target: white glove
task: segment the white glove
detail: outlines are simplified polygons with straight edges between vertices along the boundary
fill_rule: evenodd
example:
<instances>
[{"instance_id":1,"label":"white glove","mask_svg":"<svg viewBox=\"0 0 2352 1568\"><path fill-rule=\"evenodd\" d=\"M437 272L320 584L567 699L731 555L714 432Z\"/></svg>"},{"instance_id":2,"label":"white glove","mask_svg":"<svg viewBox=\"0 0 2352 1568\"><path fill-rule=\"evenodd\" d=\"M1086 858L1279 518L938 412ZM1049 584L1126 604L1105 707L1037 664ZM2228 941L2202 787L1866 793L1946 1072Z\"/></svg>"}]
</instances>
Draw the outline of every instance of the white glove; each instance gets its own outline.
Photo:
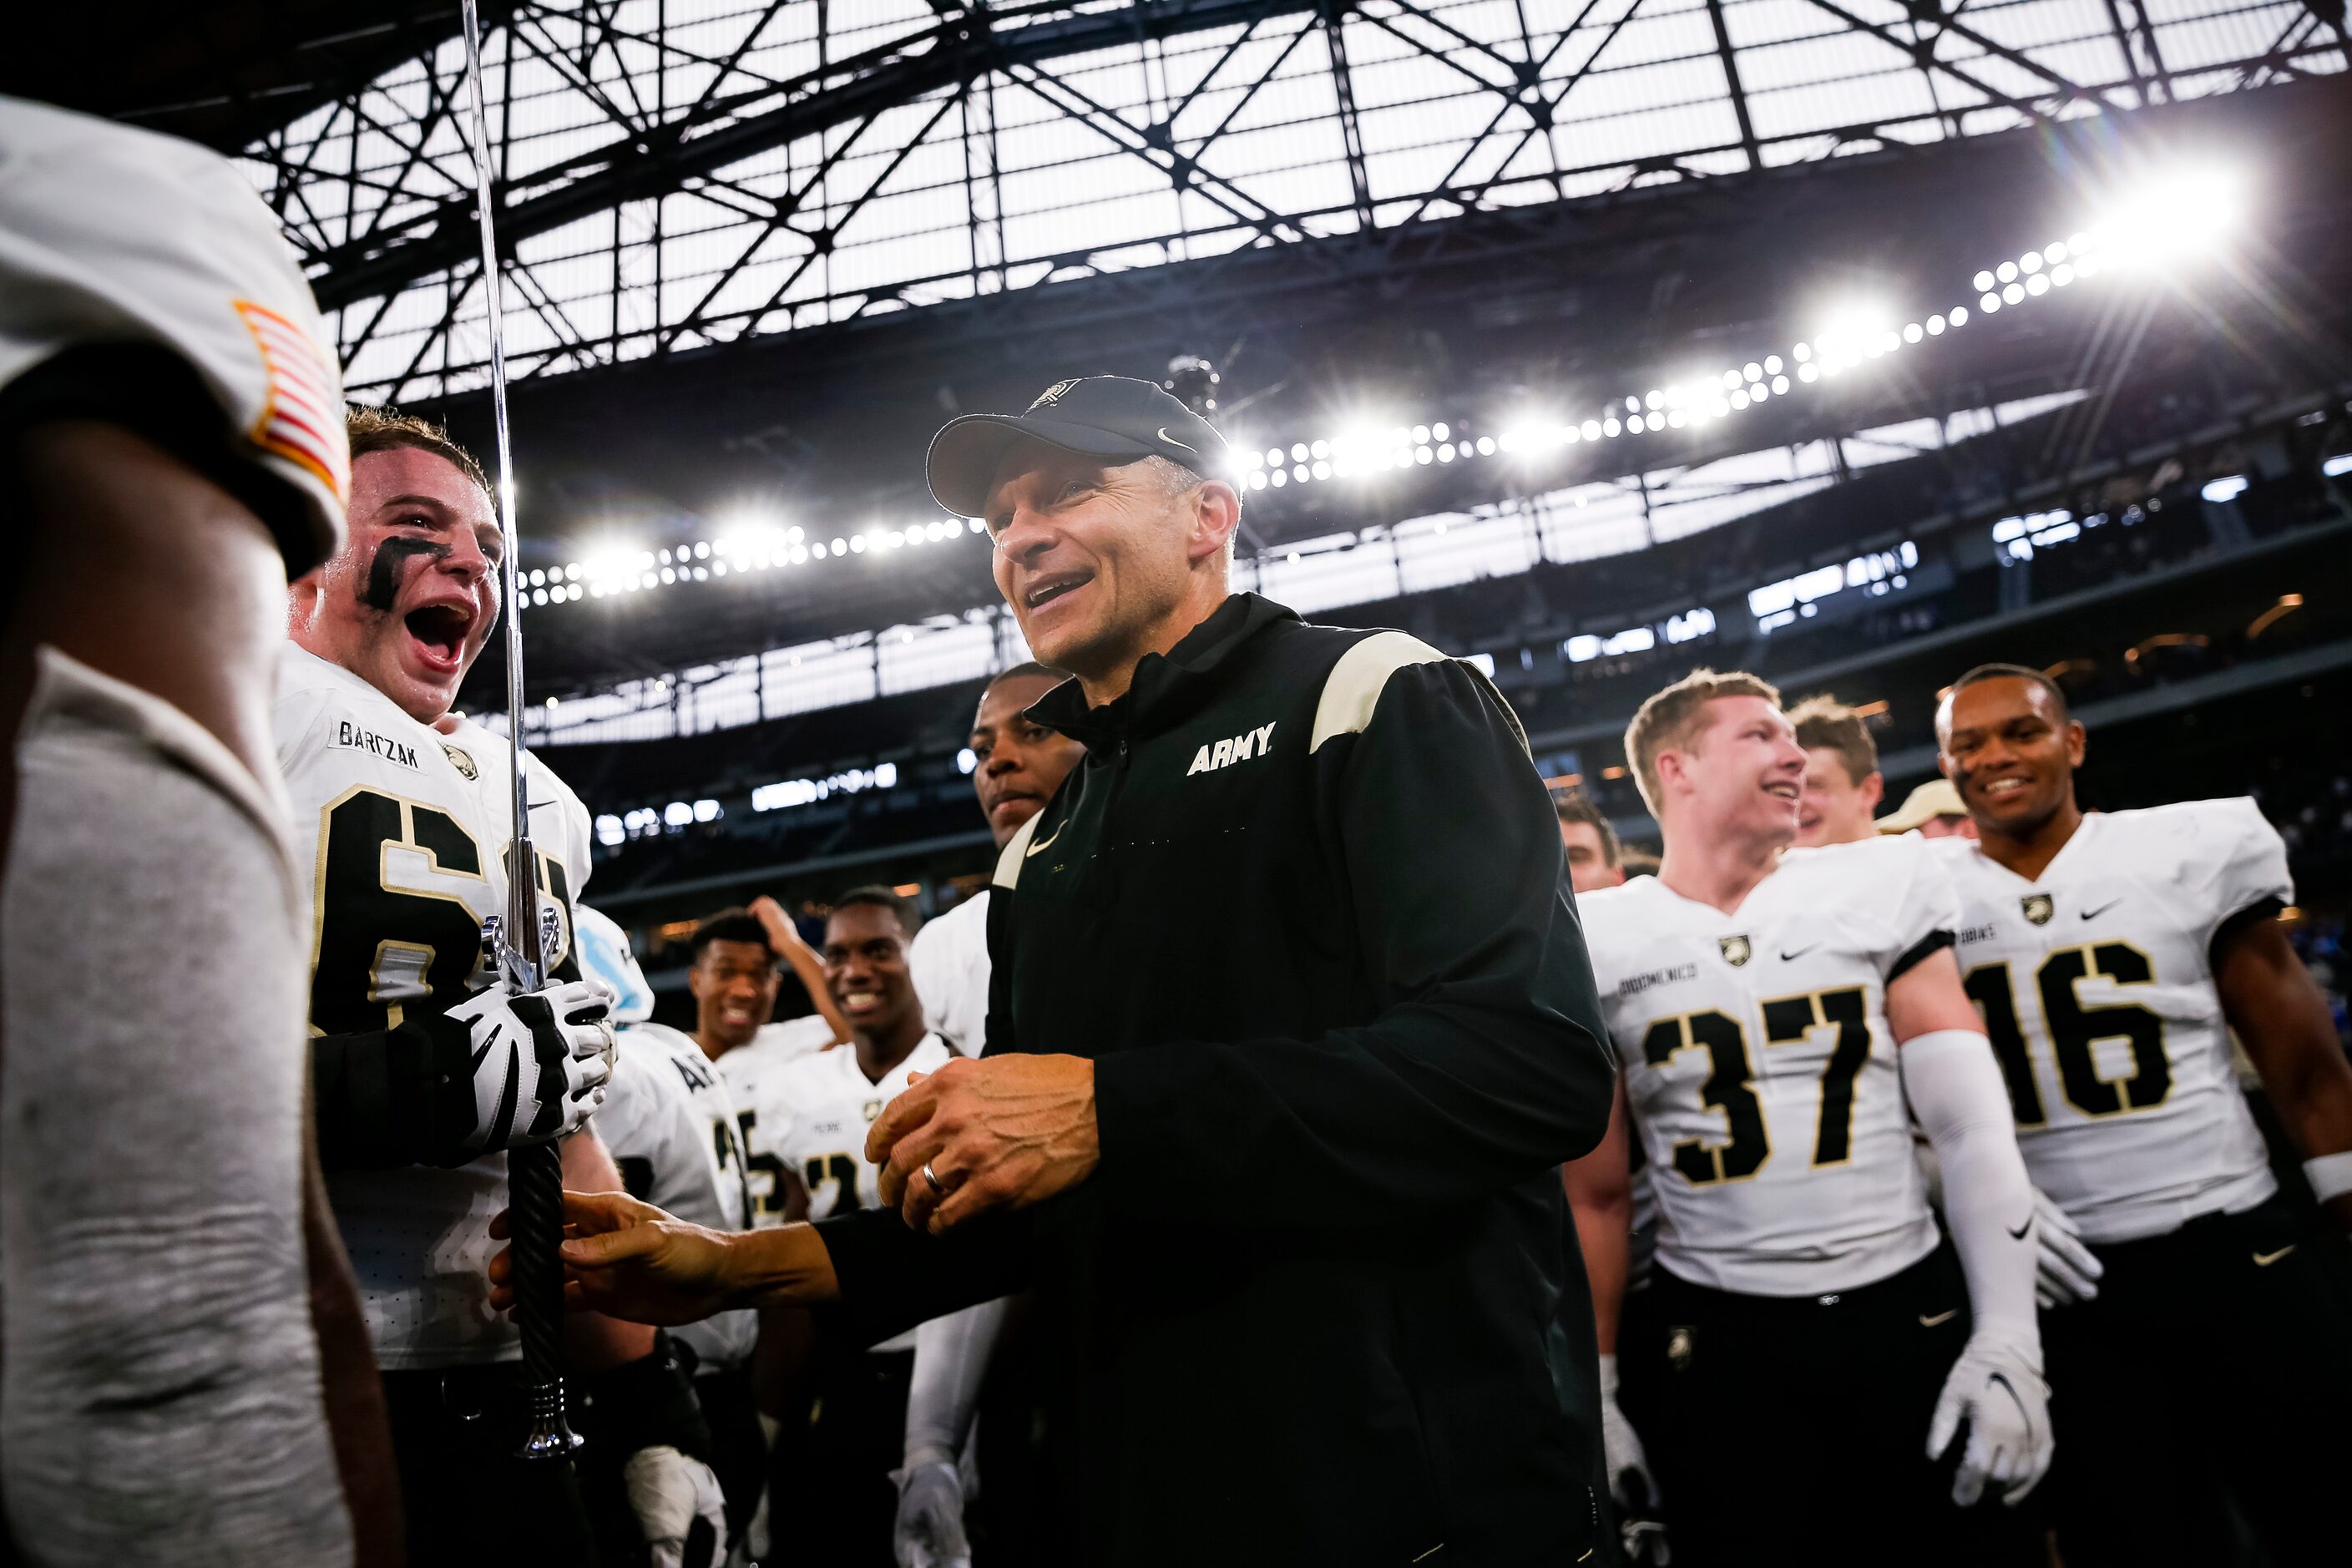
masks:
<instances>
[{"instance_id":1,"label":"white glove","mask_svg":"<svg viewBox=\"0 0 2352 1568\"><path fill-rule=\"evenodd\" d=\"M652 1568L710 1568L722 1560L727 1540L724 1494L711 1468L667 1444L639 1449L625 1464L623 1477L630 1505L646 1539Z\"/></svg>"},{"instance_id":2,"label":"white glove","mask_svg":"<svg viewBox=\"0 0 2352 1568\"><path fill-rule=\"evenodd\" d=\"M2037 1304L2046 1310L2067 1302L2089 1300L2098 1295L2097 1280L2104 1275L2104 1265L2080 1239L2079 1229L2060 1206L2045 1194L2035 1189L2038 1246L2035 1293Z\"/></svg>"},{"instance_id":3,"label":"white glove","mask_svg":"<svg viewBox=\"0 0 2352 1568\"><path fill-rule=\"evenodd\" d=\"M1952 1494L1955 1503L1964 1508L1976 1504L1988 1482L2000 1489L2004 1503L2014 1506L2033 1489L2050 1467L2053 1439L2047 1407L2048 1389L2041 1375L2038 1360L2000 1339L1973 1334L1948 1374L1932 1416L1926 1451L1930 1459L1939 1458L1949 1447L1964 1417L1969 1425L1966 1448L1955 1475Z\"/></svg>"},{"instance_id":4,"label":"white glove","mask_svg":"<svg viewBox=\"0 0 2352 1568\"><path fill-rule=\"evenodd\" d=\"M1618 1361L1613 1353L1599 1356L1600 1409L1605 1468L1609 1488L1617 1507L1628 1562L1663 1566L1672 1561L1663 1524L1657 1518L1658 1489L1640 1437L1618 1403Z\"/></svg>"},{"instance_id":5,"label":"white glove","mask_svg":"<svg viewBox=\"0 0 2352 1568\"><path fill-rule=\"evenodd\" d=\"M963 1523L964 1489L958 1467L950 1460L929 1460L893 1473L901 1489L893 1536L893 1548L898 1568L971 1568L971 1555Z\"/></svg>"},{"instance_id":6,"label":"white glove","mask_svg":"<svg viewBox=\"0 0 2352 1568\"><path fill-rule=\"evenodd\" d=\"M539 992L518 994L496 985L451 1007L446 1016L469 1030L477 1114L464 1147L477 1152L542 1143L578 1130L604 1101L616 1048L608 1000L592 982L559 982Z\"/></svg>"}]
</instances>

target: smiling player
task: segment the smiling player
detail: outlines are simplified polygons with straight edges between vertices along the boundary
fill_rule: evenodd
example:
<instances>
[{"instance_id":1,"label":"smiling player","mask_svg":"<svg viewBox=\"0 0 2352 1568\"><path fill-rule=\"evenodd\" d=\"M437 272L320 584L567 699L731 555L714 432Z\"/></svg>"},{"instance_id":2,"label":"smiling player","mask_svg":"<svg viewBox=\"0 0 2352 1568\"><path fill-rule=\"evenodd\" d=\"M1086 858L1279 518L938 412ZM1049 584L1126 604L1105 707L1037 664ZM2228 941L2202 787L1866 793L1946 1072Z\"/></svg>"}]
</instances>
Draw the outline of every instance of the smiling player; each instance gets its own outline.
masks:
<instances>
[{"instance_id":1,"label":"smiling player","mask_svg":"<svg viewBox=\"0 0 2352 1568\"><path fill-rule=\"evenodd\" d=\"M1922 840L1885 839L1793 850L1806 758L1771 687L1749 675L1700 670L1647 700L1628 729L1624 750L1664 836L1661 873L1580 898L1596 979L1655 1183L1660 1223L1648 1342L1622 1348L1657 1388L1652 1447L1678 1564L2030 1562L2025 1531L1970 1506L1987 1486L2017 1501L2047 1468L2052 1445L2033 1304L2035 1212L1994 1063L1948 952L1958 919L1956 896ZM1957 1265L1941 1245L1911 1143L1915 1113L1941 1157ZM1965 1421L1968 1436L1948 1485L1934 1467Z\"/></svg>"},{"instance_id":2,"label":"smiling player","mask_svg":"<svg viewBox=\"0 0 2352 1568\"><path fill-rule=\"evenodd\" d=\"M1986 665L1960 676L1937 710L1941 765L1976 823L1979 837L1937 843L1966 900L1958 952L2007 1078L2021 1146L2037 1184L2063 1207L2105 1267L2096 1300L2059 1306L2043 1315L2052 1370L2068 1397L2068 1446L2053 1483L2060 1544L2070 1565L2231 1561L2232 1502L2281 1566L2342 1560L2336 1489L2352 1464L2342 1413L2352 1405L2352 1313L2314 1237L2281 1197L2231 1066L2231 1030L2245 1047L2336 1221L2352 1226L2352 1078L2325 1005L2274 916L2294 895L2282 841L2250 799L2189 802L2134 812L2084 813L2074 793L2086 737L2053 681L2022 666Z\"/></svg>"},{"instance_id":3,"label":"smiling player","mask_svg":"<svg viewBox=\"0 0 2352 1568\"><path fill-rule=\"evenodd\" d=\"M854 1033L851 1047L803 1056L761 1083L754 1113L766 1147L782 1163L787 1220L818 1219L880 1206L879 1170L864 1156L867 1131L887 1103L908 1087L909 1075L934 1072L953 1056L940 1037L928 1031L907 959L915 918L906 901L886 888L860 888L840 897L828 919L822 951L827 988ZM814 1395L814 1418L788 1407L784 1454L800 1457L779 1479L778 1505L793 1522L787 1541L793 1559L830 1564L888 1564L898 1496L890 1472L899 1464L914 1344L912 1330L866 1351L814 1353L790 1323L770 1315L762 1355L781 1366L775 1375ZM821 1500L821 1507L793 1510L794 1495ZM800 1405L797 1389L782 1395L789 1407Z\"/></svg>"}]
</instances>

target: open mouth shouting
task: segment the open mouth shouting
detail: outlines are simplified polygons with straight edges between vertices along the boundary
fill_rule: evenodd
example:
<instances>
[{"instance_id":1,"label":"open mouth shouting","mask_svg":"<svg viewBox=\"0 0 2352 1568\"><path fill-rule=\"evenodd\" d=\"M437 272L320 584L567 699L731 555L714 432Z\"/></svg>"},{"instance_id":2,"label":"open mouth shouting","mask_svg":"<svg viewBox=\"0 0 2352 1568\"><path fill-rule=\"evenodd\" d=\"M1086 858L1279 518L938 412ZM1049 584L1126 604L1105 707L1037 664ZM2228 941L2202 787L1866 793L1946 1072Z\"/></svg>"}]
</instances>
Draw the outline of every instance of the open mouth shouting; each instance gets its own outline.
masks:
<instances>
[{"instance_id":1,"label":"open mouth shouting","mask_svg":"<svg viewBox=\"0 0 2352 1568\"><path fill-rule=\"evenodd\" d=\"M467 660L469 638L478 620L475 605L464 599L447 599L413 608L402 618L407 654L422 673L432 679L449 679L462 673Z\"/></svg>"}]
</instances>

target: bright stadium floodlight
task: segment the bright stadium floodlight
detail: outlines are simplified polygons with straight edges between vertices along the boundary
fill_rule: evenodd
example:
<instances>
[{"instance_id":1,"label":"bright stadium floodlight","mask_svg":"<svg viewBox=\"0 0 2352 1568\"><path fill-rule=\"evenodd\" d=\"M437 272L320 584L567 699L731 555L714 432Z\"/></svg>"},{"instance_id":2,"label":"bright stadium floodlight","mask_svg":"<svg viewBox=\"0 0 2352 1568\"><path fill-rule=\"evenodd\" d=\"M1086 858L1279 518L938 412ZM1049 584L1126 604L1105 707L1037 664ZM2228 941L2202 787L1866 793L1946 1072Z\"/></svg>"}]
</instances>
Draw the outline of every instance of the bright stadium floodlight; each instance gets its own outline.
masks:
<instances>
[{"instance_id":1,"label":"bright stadium floodlight","mask_svg":"<svg viewBox=\"0 0 2352 1568\"><path fill-rule=\"evenodd\" d=\"M1895 332L1895 317L1880 302L1858 300L1842 302L1824 314L1822 324L1811 340L1811 355L1825 374L1833 374L1863 360L1887 352L1886 339L1892 334L1899 345L1901 336Z\"/></svg>"},{"instance_id":2,"label":"bright stadium floodlight","mask_svg":"<svg viewBox=\"0 0 2352 1568\"><path fill-rule=\"evenodd\" d=\"M2151 174L2137 183L2116 192L2102 206L2092 239L2109 267L2158 270L2203 258L2227 247L2246 218L2247 181L2240 171L2220 164L2187 163ZM2086 247L2070 238L2070 252Z\"/></svg>"}]
</instances>

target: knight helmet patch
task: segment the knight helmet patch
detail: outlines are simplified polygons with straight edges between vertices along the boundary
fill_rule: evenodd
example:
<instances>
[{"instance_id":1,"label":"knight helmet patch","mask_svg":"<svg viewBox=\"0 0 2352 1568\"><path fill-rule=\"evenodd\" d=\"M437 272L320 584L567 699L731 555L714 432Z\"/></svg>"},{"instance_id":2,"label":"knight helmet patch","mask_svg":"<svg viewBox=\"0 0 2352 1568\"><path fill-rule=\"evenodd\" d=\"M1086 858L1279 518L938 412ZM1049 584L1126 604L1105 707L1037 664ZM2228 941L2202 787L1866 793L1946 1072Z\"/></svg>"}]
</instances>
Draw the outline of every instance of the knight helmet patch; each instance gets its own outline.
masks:
<instances>
[{"instance_id":1,"label":"knight helmet patch","mask_svg":"<svg viewBox=\"0 0 2352 1568\"><path fill-rule=\"evenodd\" d=\"M2052 895L2045 893L2032 893L2022 897L2021 900L2021 912L2031 924L2037 926L2046 925L2052 920L2054 910L2054 901Z\"/></svg>"},{"instance_id":2,"label":"knight helmet patch","mask_svg":"<svg viewBox=\"0 0 2352 1568\"><path fill-rule=\"evenodd\" d=\"M1750 960L1752 951L1749 940L1746 935L1732 935L1718 938L1721 953L1725 960L1734 967L1743 966Z\"/></svg>"}]
</instances>

